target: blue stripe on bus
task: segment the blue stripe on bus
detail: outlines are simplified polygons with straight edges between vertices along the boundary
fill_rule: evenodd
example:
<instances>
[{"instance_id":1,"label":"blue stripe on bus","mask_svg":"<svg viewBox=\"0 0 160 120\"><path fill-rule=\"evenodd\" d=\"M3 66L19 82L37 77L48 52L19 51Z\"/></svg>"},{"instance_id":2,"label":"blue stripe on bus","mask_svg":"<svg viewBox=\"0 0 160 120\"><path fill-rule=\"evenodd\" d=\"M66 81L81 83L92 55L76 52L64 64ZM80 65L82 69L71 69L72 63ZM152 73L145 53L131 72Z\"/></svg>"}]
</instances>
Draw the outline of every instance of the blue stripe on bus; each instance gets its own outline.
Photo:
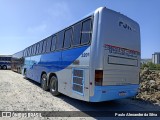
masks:
<instances>
[{"instance_id":1,"label":"blue stripe on bus","mask_svg":"<svg viewBox=\"0 0 160 120\"><path fill-rule=\"evenodd\" d=\"M65 50L61 52L58 52L52 53L48 55L49 54L44 55L41 57L41 61L40 64L47 65L49 66L47 67L49 71L47 72L56 72L64 69L70 65L85 51L88 47L89 46L83 46L85 47L81 47L68 50Z\"/></svg>"},{"instance_id":2,"label":"blue stripe on bus","mask_svg":"<svg viewBox=\"0 0 160 120\"><path fill-rule=\"evenodd\" d=\"M131 97L135 96L138 92L139 85L124 85L120 86L95 86L94 91L94 96L91 96L90 99L91 102L95 102L106 101L118 99ZM120 92L124 92L125 94L124 96L120 96Z\"/></svg>"},{"instance_id":3,"label":"blue stripe on bus","mask_svg":"<svg viewBox=\"0 0 160 120\"><path fill-rule=\"evenodd\" d=\"M84 47L80 47L66 50L54 52L49 53L36 56L28 57L25 59L25 65L24 67L28 69L30 71L36 74L41 74L42 71L44 71L48 73L51 72L56 72L64 69L70 65L85 51L89 46L82 46ZM30 78L31 77L27 75L27 77L28 77ZM37 68L36 69L36 70L33 69Z\"/></svg>"}]
</instances>

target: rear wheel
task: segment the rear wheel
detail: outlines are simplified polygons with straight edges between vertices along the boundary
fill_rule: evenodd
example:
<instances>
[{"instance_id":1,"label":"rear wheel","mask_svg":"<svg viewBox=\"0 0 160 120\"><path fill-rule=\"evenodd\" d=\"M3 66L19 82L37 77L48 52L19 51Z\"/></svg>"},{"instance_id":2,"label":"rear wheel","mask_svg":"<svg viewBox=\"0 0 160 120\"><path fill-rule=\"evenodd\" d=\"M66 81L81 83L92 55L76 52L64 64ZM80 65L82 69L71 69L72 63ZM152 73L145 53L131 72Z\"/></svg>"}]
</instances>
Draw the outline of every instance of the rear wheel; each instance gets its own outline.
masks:
<instances>
[{"instance_id":1,"label":"rear wheel","mask_svg":"<svg viewBox=\"0 0 160 120\"><path fill-rule=\"evenodd\" d=\"M27 76L27 69L25 67L23 74L25 79L27 80L28 79Z\"/></svg>"},{"instance_id":2,"label":"rear wheel","mask_svg":"<svg viewBox=\"0 0 160 120\"><path fill-rule=\"evenodd\" d=\"M42 89L46 91L47 89L48 91L47 80L47 76L44 72L44 74L42 74L41 81L41 85Z\"/></svg>"},{"instance_id":3,"label":"rear wheel","mask_svg":"<svg viewBox=\"0 0 160 120\"><path fill-rule=\"evenodd\" d=\"M24 76L26 76L27 72L26 68L25 70L24 68L24 74L23 72Z\"/></svg>"},{"instance_id":4,"label":"rear wheel","mask_svg":"<svg viewBox=\"0 0 160 120\"><path fill-rule=\"evenodd\" d=\"M4 64L3 69L6 70L7 68L6 64L5 66Z\"/></svg>"},{"instance_id":5,"label":"rear wheel","mask_svg":"<svg viewBox=\"0 0 160 120\"><path fill-rule=\"evenodd\" d=\"M21 73L21 71L19 67L18 69L18 73L22 74Z\"/></svg>"},{"instance_id":6,"label":"rear wheel","mask_svg":"<svg viewBox=\"0 0 160 120\"><path fill-rule=\"evenodd\" d=\"M58 79L54 76L52 76L50 80L50 91L52 95L57 96L61 93L58 92Z\"/></svg>"},{"instance_id":7,"label":"rear wheel","mask_svg":"<svg viewBox=\"0 0 160 120\"><path fill-rule=\"evenodd\" d=\"M20 75L22 72L20 67L19 70Z\"/></svg>"}]
</instances>

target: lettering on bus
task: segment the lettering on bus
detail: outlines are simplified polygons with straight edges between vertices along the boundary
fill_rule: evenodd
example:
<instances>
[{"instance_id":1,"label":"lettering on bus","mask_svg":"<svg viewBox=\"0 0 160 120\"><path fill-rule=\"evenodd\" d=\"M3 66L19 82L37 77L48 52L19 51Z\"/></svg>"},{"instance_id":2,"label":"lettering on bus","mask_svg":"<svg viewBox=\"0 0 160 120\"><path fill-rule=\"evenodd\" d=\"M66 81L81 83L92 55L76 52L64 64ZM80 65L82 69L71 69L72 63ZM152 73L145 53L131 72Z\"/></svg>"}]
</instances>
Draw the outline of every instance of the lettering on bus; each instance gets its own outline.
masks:
<instances>
[{"instance_id":1,"label":"lettering on bus","mask_svg":"<svg viewBox=\"0 0 160 120\"><path fill-rule=\"evenodd\" d=\"M83 57L88 57L89 55L89 53L84 53L80 56Z\"/></svg>"},{"instance_id":2,"label":"lettering on bus","mask_svg":"<svg viewBox=\"0 0 160 120\"><path fill-rule=\"evenodd\" d=\"M119 21L119 26L124 28L125 29L132 30L130 31L135 31L135 29L126 23L125 23L121 21Z\"/></svg>"},{"instance_id":3,"label":"lettering on bus","mask_svg":"<svg viewBox=\"0 0 160 120\"><path fill-rule=\"evenodd\" d=\"M105 49L109 51L109 53L123 55L129 57L131 57L138 58L136 57L140 55L140 52L138 51L132 50L125 48L123 48L119 47L106 44L104 45Z\"/></svg>"}]
</instances>

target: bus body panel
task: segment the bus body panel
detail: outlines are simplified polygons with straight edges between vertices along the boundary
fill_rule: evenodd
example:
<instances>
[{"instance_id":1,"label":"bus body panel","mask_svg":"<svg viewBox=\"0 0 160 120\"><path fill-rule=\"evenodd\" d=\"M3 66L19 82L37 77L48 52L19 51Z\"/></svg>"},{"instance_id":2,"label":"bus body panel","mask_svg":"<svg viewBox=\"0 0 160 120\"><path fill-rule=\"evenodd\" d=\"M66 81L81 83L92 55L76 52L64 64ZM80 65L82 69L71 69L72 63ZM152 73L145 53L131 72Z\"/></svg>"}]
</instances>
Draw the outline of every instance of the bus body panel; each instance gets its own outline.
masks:
<instances>
[{"instance_id":1,"label":"bus body panel","mask_svg":"<svg viewBox=\"0 0 160 120\"><path fill-rule=\"evenodd\" d=\"M63 51L62 54L62 65L66 68L60 71L56 72L56 74L58 77L60 83L58 89L59 87L59 92L60 92L73 98L79 99L82 100L89 101L89 68L89 61L90 47L87 46L83 48L83 51L78 50L78 49L82 49L82 48L76 48L77 50L74 50L73 52L67 51ZM75 76L73 74L74 70L79 70L83 71L83 87L83 91L82 93L78 92L75 90L73 90L73 84L74 84L73 80ZM78 57L76 56L79 55ZM79 53L77 52L79 51ZM74 57L75 56L77 57Z\"/></svg>"},{"instance_id":2,"label":"bus body panel","mask_svg":"<svg viewBox=\"0 0 160 120\"><path fill-rule=\"evenodd\" d=\"M67 67L75 61L83 52L85 50L89 47L88 46L85 46L81 47L73 49L67 50L64 52L56 51L58 52L49 53L35 56L27 57L26 56L25 61L24 65L25 64L24 68L27 68L27 76L28 78L32 78L32 77L34 73L35 72L29 72L31 71L37 67L39 70L41 74L44 71L48 73L52 72L54 72L52 73L57 72L66 68ZM35 71L36 73L36 70Z\"/></svg>"},{"instance_id":3,"label":"bus body panel","mask_svg":"<svg viewBox=\"0 0 160 120\"><path fill-rule=\"evenodd\" d=\"M98 102L107 101L119 99L127 98L135 96L137 94L137 90L139 87L139 85L135 84L137 85L122 85L114 86L116 85L112 86L113 85L109 86L96 86L94 90L94 94L96 95L90 97L90 102Z\"/></svg>"},{"instance_id":4,"label":"bus body panel","mask_svg":"<svg viewBox=\"0 0 160 120\"><path fill-rule=\"evenodd\" d=\"M117 13L110 10L103 11L105 12L102 12L101 29L101 35L100 39L105 42L103 43L104 47L103 46L104 53L104 60L103 64L104 68L104 74L103 85L118 85L133 84L137 84L139 83L140 61L140 44L139 27L137 23L123 15ZM111 19L106 19L109 18Z\"/></svg>"},{"instance_id":5,"label":"bus body panel","mask_svg":"<svg viewBox=\"0 0 160 120\"><path fill-rule=\"evenodd\" d=\"M90 47L88 46L85 46L81 47L64 51L60 52L56 52L40 55L30 57L26 57L25 60L25 64L24 68L27 70L26 75L26 77L31 79L35 81L40 83L41 75L44 71L49 77L49 74L54 73L56 74L59 84L58 85L58 91L62 93L71 97L76 98L82 100L89 101L89 61ZM80 94L72 89L73 87L73 71L74 69L83 70L84 75L83 84L83 94Z\"/></svg>"},{"instance_id":6,"label":"bus body panel","mask_svg":"<svg viewBox=\"0 0 160 120\"><path fill-rule=\"evenodd\" d=\"M97 32L97 36L95 39L98 40L91 45L91 46L96 52L91 51L91 56L95 56L91 58L97 59L96 60L96 61L91 74L92 78L90 81L94 82L95 70L103 70L103 77L102 86L96 86L94 83L93 85L94 90L90 92L90 100L91 102L95 102L111 100L123 98L132 97L136 95L138 91L139 82L140 62L140 34L139 25L135 22L127 17L123 15L113 11L105 8L101 8L100 10L99 8L99 14Z\"/></svg>"},{"instance_id":7,"label":"bus body panel","mask_svg":"<svg viewBox=\"0 0 160 120\"><path fill-rule=\"evenodd\" d=\"M89 66L90 72L90 82L89 80L90 84L89 88L90 90L90 96L93 96L94 95L95 83L95 69L99 69L101 70L103 69L102 66L103 65L101 61L103 60L101 59L99 59L99 55L102 51L103 52L101 48L100 50L101 45L100 44L101 41L98 40L99 36L98 32L100 28L100 24L99 15L100 11L104 8L98 8L94 13L93 28L92 41L91 45L90 58Z\"/></svg>"}]
</instances>

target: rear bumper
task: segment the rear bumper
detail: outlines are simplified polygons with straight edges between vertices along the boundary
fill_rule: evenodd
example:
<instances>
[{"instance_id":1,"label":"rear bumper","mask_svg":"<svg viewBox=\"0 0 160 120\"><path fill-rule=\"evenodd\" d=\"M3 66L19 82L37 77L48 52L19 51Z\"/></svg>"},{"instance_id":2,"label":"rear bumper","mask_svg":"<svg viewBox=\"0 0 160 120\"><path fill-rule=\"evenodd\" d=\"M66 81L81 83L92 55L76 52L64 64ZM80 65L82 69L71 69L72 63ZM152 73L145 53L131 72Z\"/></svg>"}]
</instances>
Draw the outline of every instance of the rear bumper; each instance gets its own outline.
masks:
<instances>
[{"instance_id":1,"label":"rear bumper","mask_svg":"<svg viewBox=\"0 0 160 120\"><path fill-rule=\"evenodd\" d=\"M94 96L90 96L90 100L88 101L93 102L99 102L112 100L126 98L135 96L138 92L139 85L123 85L119 86L95 86L94 92ZM120 95L120 93L125 93L122 95Z\"/></svg>"}]
</instances>

